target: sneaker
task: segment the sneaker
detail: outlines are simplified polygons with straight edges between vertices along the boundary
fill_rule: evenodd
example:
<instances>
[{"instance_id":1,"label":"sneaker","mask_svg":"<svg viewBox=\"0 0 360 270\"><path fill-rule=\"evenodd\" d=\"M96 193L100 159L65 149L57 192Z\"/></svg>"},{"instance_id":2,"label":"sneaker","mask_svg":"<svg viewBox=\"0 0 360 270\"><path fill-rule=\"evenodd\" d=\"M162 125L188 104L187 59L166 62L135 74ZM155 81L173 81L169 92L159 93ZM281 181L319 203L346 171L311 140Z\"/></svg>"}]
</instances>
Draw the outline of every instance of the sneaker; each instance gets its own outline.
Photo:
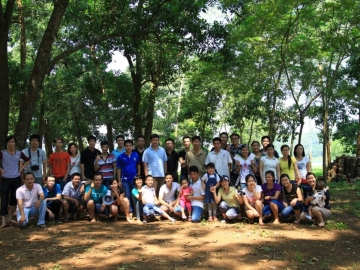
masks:
<instances>
[{"instance_id":1,"label":"sneaker","mask_svg":"<svg viewBox=\"0 0 360 270\"><path fill-rule=\"evenodd\" d=\"M313 218L309 215L305 215L305 217L311 221L312 219Z\"/></svg>"},{"instance_id":2,"label":"sneaker","mask_svg":"<svg viewBox=\"0 0 360 270\"><path fill-rule=\"evenodd\" d=\"M58 219L59 220L55 220L55 223L58 224L62 224L63 222L62 221Z\"/></svg>"},{"instance_id":3,"label":"sneaker","mask_svg":"<svg viewBox=\"0 0 360 270\"><path fill-rule=\"evenodd\" d=\"M41 224L39 225L38 226L38 227L43 229L47 229L46 225L45 224Z\"/></svg>"},{"instance_id":4,"label":"sneaker","mask_svg":"<svg viewBox=\"0 0 360 270\"><path fill-rule=\"evenodd\" d=\"M145 220L144 219L143 224L147 224L147 221Z\"/></svg>"},{"instance_id":5,"label":"sneaker","mask_svg":"<svg viewBox=\"0 0 360 270\"><path fill-rule=\"evenodd\" d=\"M222 221L220 222L225 224L226 222L226 220L220 220Z\"/></svg>"},{"instance_id":6,"label":"sneaker","mask_svg":"<svg viewBox=\"0 0 360 270\"><path fill-rule=\"evenodd\" d=\"M173 223L175 223L177 221L173 218L172 218L169 220Z\"/></svg>"}]
</instances>

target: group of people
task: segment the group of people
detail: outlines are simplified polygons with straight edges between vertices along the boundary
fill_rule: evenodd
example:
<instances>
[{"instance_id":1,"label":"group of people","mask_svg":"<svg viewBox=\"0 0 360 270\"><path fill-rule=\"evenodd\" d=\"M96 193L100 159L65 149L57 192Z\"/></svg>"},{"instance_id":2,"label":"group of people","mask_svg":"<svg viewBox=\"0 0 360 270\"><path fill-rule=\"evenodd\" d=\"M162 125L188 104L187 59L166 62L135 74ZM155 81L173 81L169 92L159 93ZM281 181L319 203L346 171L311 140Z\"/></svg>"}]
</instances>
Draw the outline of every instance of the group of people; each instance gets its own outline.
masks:
<instances>
[{"instance_id":1,"label":"group of people","mask_svg":"<svg viewBox=\"0 0 360 270\"><path fill-rule=\"evenodd\" d=\"M150 135L150 146L146 149L144 136L137 136L135 148L132 140L126 139L121 134L116 137L117 148L109 154L109 142L105 141L100 142L101 151L96 149L96 136L90 135L87 139L89 146L79 154L76 143L70 143L65 153L62 138L54 139L55 149L47 161L45 153L39 146L40 136L36 134L30 135L30 146L22 151L17 151L15 137L10 136L6 138L7 149L0 152L2 182L1 201L2 228L11 222L26 226L29 216L38 215L38 227L45 227L45 221L52 219L57 223L68 221L72 213L74 219L78 219L81 212L85 210L91 222L95 222L99 217L108 219L117 220L119 212L124 212L127 222L132 223L134 218L138 223L146 223L158 214L172 222L178 219L199 222L205 215L209 221L226 222L246 217L252 222L256 221L261 225L268 219L277 224L283 219L293 218L295 222L316 220L318 226L323 226L326 219L330 214L330 192L319 180L316 184L315 175L310 172L310 161L305 155L304 148L300 143L294 147L294 157L290 156L288 144L281 146L281 159L267 135L261 138L262 150L258 141L252 142L251 147L240 143L240 135L233 133L230 137L232 143L228 145L228 134L224 132L213 139L213 147L209 153L203 150L200 136L183 137L183 150L178 153L174 150L175 142L170 138L166 139L164 148L159 145L159 136L155 134ZM17 205L17 221L12 219ZM63 218L59 217L63 208ZM180 165L180 178L178 171Z\"/></svg>"}]
</instances>

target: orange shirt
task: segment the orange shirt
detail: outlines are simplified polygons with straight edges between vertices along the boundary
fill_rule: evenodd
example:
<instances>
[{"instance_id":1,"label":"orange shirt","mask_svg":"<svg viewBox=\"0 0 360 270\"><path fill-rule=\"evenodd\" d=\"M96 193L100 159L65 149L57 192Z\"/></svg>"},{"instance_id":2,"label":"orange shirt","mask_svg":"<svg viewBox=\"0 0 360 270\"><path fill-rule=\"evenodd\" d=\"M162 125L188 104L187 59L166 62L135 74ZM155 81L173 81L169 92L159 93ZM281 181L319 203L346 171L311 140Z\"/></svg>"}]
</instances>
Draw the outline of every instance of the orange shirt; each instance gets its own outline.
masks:
<instances>
[{"instance_id":1,"label":"orange shirt","mask_svg":"<svg viewBox=\"0 0 360 270\"><path fill-rule=\"evenodd\" d=\"M63 178L66 174L67 166L70 162L70 155L66 152L64 151L60 153L55 152L49 155L49 163L52 167L51 173L57 178Z\"/></svg>"}]
</instances>

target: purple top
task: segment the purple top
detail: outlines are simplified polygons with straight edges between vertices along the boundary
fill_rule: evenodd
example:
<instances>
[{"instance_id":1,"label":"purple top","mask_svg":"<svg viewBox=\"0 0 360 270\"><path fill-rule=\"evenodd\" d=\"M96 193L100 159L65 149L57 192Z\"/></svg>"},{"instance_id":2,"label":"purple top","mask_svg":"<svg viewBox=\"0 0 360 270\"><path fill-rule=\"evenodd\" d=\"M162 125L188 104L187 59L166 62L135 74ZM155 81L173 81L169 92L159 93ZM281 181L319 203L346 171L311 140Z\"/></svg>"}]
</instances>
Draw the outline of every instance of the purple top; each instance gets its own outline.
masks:
<instances>
[{"instance_id":1,"label":"purple top","mask_svg":"<svg viewBox=\"0 0 360 270\"><path fill-rule=\"evenodd\" d=\"M4 150L0 152L0 160L2 160L2 165L5 172L2 177L9 178L16 178L20 176L19 167L20 158L21 160L22 158L25 162L29 160L29 158L22 152L18 150L16 150L14 154L10 154L7 150Z\"/></svg>"},{"instance_id":2,"label":"purple top","mask_svg":"<svg viewBox=\"0 0 360 270\"><path fill-rule=\"evenodd\" d=\"M277 191L281 192L281 185L276 183L275 182L272 189L268 189L267 184L266 182L265 184L261 184L263 185L261 186L264 194L264 197L269 196L274 197L276 192ZM270 203L270 200L264 200L264 205L266 205ZM282 201L280 194L277 200L280 202L282 202Z\"/></svg>"}]
</instances>

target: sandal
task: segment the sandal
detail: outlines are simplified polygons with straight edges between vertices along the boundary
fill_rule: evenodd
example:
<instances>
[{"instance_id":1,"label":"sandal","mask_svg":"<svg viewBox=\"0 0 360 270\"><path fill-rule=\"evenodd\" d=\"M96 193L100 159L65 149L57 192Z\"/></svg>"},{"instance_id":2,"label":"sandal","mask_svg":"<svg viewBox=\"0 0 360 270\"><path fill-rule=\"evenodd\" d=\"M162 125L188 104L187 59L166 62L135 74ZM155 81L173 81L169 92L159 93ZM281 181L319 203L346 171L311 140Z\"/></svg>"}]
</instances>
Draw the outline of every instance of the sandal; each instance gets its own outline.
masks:
<instances>
[{"instance_id":1,"label":"sandal","mask_svg":"<svg viewBox=\"0 0 360 270\"><path fill-rule=\"evenodd\" d=\"M211 222L213 221L213 218L210 216L209 215L208 221Z\"/></svg>"},{"instance_id":2,"label":"sandal","mask_svg":"<svg viewBox=\"0 0 360 270\"><path fill-rule=\"evenodd\" d=\"M296 224L300 224L300 219L297 219L292 223Z\"/></svg>"},{"instance_id":3,"label":"sandal","mask_svg":"<svg viewBox=\"0 0 360 270\"><path fill-rule=\"evenodd\" d=\"M186 215L184 213L182 216L182 219L187 219Z\"/></svg>"}]
</instances>

